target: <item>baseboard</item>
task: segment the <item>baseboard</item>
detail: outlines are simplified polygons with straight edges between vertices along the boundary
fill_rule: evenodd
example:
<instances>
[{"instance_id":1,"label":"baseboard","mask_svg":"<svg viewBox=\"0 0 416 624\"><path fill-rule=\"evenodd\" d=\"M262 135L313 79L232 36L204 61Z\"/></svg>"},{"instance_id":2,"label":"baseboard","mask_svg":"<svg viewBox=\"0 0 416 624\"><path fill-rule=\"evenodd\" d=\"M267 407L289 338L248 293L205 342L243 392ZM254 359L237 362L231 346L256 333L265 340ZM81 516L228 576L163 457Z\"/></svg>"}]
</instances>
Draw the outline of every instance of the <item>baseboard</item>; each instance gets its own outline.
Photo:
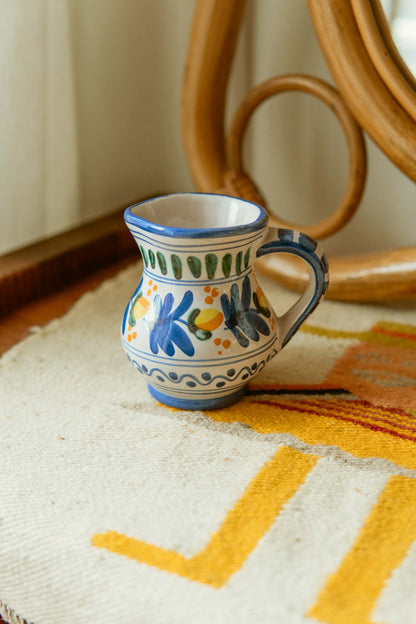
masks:
<instances>
[{"instance_id":1,"label":"baseboard","mask_svg":"<svg viewBox=\"0 0 416 624\"><path fill-rule=\"evenodd\" d=\"M0 257L0 318L21 306L33 300L61 289L104 267L124 258L137 254L137 247L123 220L123 210L120 209L104 217L99 218L59 235L55 236Z\"/></svg>"}]
</instances>

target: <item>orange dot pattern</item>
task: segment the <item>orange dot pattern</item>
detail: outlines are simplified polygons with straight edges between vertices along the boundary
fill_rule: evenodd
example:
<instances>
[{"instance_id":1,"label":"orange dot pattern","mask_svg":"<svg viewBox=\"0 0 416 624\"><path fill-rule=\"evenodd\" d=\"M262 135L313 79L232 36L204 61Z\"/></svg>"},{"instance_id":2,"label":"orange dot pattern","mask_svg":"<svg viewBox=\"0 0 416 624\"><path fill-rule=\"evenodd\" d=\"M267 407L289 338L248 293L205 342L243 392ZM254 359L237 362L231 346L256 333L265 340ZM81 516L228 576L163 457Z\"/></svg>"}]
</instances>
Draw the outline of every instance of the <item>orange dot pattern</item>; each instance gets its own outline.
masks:
<instances>
[{"instance_id":1,"label":"orange dot pattern","mask_svg":"<svg viewBox=\"0 0 416 624\"><path fill-rule=\"evenodd\" d=\"M127 338L130 343L132 339L136 339L137 337L137 333L135 332L131 332L133 333L128 333L128 334ZM129 324L129 332L131 331L131 327Z\"/></svg>"},{"instance_id":2,"label":"orange dot pattern","mask_svg":"<svg viewBox=\"0 0 416 624\"><path fill-rule=\"evenodd\" d=\"M229 349L231 345L231 341L227 339L226 339L222 341L222 347L225 349ZM222 350L218 350L218 355L222 355ZM218 339L218 343L215 344L220 345L222 340Z\"/></svg>"},{"instance_id":3,"label":"orange dot pattern","mask_svg":"<svg viewBox=\"0 0 416 624\"><path fill-rule=\"evenodd\" d=\"M153 292L157 291L158 287L157 284L154 284L152 279L151 278L148 282L148 285L149 287L146 293L147 296L150 296L152 293Z\"/></svg>"},{"instance_id":4,"label":"orange dot pattern","mask_svg":"<svg viewBox=\"0 0 416 624\"><path fill-rule=\"evenodd\" d=\"M214 303L214 299L219 296L219 289L216 287L212 287L207 284L204 288L204 292L211 293L206 296L204 300L206 304L210 305L210 304ZM214 344L219 347L221 345L223 349L228 350L231 346L231 341L227 339L223 340L222 342L220 338L214 338ZM223 355L223 350L221 349L217 351L218 355Z\"/></svg>"},{"instance_id":5,"label":"orange dot pattern","mask_svg":"<svg viewBox=\"0 0 416 624\"><path fill-rule=\"evenodd\" d=\"M204 292L209 293L211 294L205 298L205 302L210 304L214 302L214 298L216 298L219 294L219 289L216 287L211 287L210 285L206 285L204 288Z\"/></svg>"}]
</instances>

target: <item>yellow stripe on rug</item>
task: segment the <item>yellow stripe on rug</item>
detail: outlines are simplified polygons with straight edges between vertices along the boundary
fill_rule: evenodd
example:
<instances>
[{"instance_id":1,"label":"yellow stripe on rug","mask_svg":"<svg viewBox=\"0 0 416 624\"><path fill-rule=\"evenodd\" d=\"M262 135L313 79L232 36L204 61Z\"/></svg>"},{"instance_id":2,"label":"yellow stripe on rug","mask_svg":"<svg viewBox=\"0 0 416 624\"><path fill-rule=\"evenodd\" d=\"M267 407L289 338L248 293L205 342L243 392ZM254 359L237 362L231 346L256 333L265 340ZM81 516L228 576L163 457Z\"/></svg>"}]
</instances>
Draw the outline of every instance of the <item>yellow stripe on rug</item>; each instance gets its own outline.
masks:
<instances>
[{"instance_id":1,"label":"yellow stripe on rug","mask_svg":"<svg viewBox=\"0 0 416 624\"><path fill-rule=\"evenodd\" d=\"M244 493L227 515L219 530L211 536L210 542L200 553L189 559L174 551L162 548L113 531L95 535L92 539L93 545L130 558L142 563L218 588L224 585L232 574L240 569L261 538L270 528L283 507L296 492L318 460L318 456L303 453L289 447L281 447L271 460L267 462L249 485Z\"/></svg>"},{"instance_id":2,"label":"yellow stripe on rug","mask_svg":"<svg viewBox=\"0 0 416 624\"><path fill-rule=\"evenodd\" d=\"M390 410L366 405L366 413L361 411L361 402L348 401L342 402L325 399L318 401L298 400L268 399L264 398L254 399L246 398L236 404L220 410L212 410L205 412L206 416L217 422L229 423L242 422L261 434L290 433L307 444L336 446L356 457L363 458L383 458L409 469L416 469L416 436L399 431L399 420L393 426L392 422L374 422L383 412L385 419L390 414ZM340 404L352 413L347 415L340 412Z\"/></svg>"},{"instance_id":3,"label":"yellow stripe on rug","mask_svg":"<svg viewBox=\"0 0 416 624\"><path fill-rule=\"evenodd\" d=\"M368 517L352 548L345 557L337 571L329 577L315 604L307 614L326 624L371 624L371 613L379 596L392 572L402 561L416 537L416 481L403 476L392 476L388 482Z\"/></svg>"},{"instance_id":4,"label":"yellow stripe on rug","mask_svg":"<svg viewBox=\"0 0 416 624\"><path fill-rule=\"evenodd\" d=\"M364 342L368 342L412 349L416 349L416 326L380 321L368 331L353 331L323 328L318 326L308 325L301 326L300 331L303 333L315 335L332 339L345 340L358 340Z\"/></svg>"}]
</instances>

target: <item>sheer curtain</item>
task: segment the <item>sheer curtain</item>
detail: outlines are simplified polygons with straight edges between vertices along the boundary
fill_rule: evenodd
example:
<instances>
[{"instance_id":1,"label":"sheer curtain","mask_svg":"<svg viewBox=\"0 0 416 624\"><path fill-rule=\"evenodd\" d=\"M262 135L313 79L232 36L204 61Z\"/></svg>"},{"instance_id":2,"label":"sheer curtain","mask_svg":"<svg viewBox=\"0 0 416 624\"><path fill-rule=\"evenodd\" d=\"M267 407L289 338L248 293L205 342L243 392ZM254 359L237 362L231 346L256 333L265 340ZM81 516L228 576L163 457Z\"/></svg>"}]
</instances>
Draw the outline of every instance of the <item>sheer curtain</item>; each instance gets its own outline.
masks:
<instances>
[{"instance_id":1,"label":"sheer curtain","mask_svg":"<svg viewBox=\"0 0 416 624\"><path fill-rule=\"evenodd\" d=\"M0 0L0 254L62 230L156 192L189 189L191 183L181 146L180 129L180 99L185 50L194 4L191 0Z\"/></svg>"},{"instance_id":2,"label":"sheer curtain","mask_svg":"<svg viewBox=\"0 0 416 624\"><path fill-rule=\"evenodd\" d=\"M79 216L79 184L76 157L76 132L74 90L69 41L67 7L59 2L48 7L43 0L24 0L20 2L2 1L1 8L0 31L0 147L1 153L0 182L0 244L2 249L19 245L47 233L59 220L63 228ZM61 205L60 215L53 211L52 205L59 194ZM50 176L44 175L49 168ZM59 151L55 149L59 141Z\"/></svg>"},{"instance_id":3,"label":"sheer curtain","mask_svg":"<svg viewBox=\"0 0 416 624\"><path fill-rule=\"evenodd\" d=\"M157 192L193 190L181 142L180 109L182 80L188 39L195 0L0 0L0 253L25 245ZM300 224L320 219L335 208L346 187L348 164L347 152L342 132L331 111L308 95L288 93L266 103L255 113L246 147L247 167L262 188L273 211ZM250 86L279 73L307 72L331 80L320 52L305 2L288 2L284 0L250 0L233 70L227 118ZM414 221L414 186L369 142L369 180L362 205L357 215L344 231L325 242L329 251L358 251L414 243L414 233L408 224Z\"/></svg>"}]
</instances>

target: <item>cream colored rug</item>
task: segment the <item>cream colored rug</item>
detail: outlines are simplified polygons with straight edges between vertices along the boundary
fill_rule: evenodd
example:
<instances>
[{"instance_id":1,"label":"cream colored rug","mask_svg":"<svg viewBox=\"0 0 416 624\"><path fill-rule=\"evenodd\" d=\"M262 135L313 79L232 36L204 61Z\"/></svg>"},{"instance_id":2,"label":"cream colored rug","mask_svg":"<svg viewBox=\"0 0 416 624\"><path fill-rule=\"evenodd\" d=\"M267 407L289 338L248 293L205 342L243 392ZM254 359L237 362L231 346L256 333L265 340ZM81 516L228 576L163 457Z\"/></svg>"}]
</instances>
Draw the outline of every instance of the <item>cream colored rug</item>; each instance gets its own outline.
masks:
<instances>
[{"instance_id":1,"label":"cream colored rug","mask_svg":"<svg viewBox=\"0 0 416 624\"><path fill-rule=\"evenodd\" d=\"M136 268L127 270L84 298L63 318L36 332L0 360L0 486L0 611L8 621L38 624L246 624L316 624L416 624L416 315L413 306L363 306L324 302L287 347L254 381L245 400L231 407L206 413L174 411L154 402L147 392L145 380L131 367L120 346L119 327L123 310L138 281ZM294 296L262 280L269 300L282 310Z\"/></svg>"}]
</instances>

